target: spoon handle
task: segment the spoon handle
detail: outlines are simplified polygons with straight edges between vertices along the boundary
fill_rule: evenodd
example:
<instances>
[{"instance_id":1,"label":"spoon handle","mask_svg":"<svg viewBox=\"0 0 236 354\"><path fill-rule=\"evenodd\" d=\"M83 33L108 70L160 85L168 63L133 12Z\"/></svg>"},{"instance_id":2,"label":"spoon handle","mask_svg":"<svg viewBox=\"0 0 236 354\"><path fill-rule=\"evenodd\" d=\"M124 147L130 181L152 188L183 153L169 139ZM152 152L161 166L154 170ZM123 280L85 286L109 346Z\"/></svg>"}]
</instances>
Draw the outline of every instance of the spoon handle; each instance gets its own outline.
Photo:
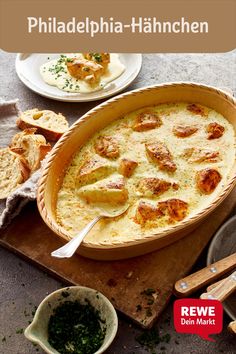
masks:
<instances>
[{"instance_id":1,"label":"spoon handle","mask_svg":"<svg viewBox=\"0 0 236 354\"><path fill-rule=\"evenodd\" d=\"M70 258L75 252L80 245L84 238L87 234L92 228L103 216L101 215L96 217L93 220L83 228L80 233L73 238L67 243L63 246L56 250L51 253L51 256L59 258Z\"/></svg>"}]
</instances>

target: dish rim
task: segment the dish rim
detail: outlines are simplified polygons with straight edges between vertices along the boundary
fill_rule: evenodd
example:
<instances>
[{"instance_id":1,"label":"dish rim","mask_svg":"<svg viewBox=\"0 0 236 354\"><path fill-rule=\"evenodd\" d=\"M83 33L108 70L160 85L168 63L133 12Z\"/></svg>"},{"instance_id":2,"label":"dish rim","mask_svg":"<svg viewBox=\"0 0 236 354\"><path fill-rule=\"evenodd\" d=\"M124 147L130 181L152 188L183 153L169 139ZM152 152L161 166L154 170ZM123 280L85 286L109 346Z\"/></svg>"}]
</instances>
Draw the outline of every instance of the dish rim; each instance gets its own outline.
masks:
<instances>
[{"instance_id":1,"label":"dish rim","mask_svg":"<svg viewBox=\"0 0 236 354\"><path fill-rule=\"evenodd\" d=\"M60 96L48 93L48 92L41 89L33 82L27 79L21 72L19 68L20 55L24 55L24 53L17 53L15 61L15 69L18 77L21 82L28 88L32 91L41 96L52 99L57 101L66 102L76 103L83 102L89 102L101 100L106 99L119 93L127 88L135 79L139 74L142 67L142 53L119 53L122 54L132 54L136 55L139 61L136 71L134 72L126 83L117 88L112 92L108 91L104 96L100 97L98 92L105 92L101 90L94 93L98 93L98 96L93 97L89 94L85 97L80 97L78 92L78 96ZM47 54L45 53L30 53L33 54ZM124 74L122 72L121 76Z\"/></svg>"},{"instance_id":2,"label":"dish rim","mask_svg":"<svg viewBox=\"0 0 236 354\"><path fill-rule=\"evenodd\" d=\"M62 238L67 241L71 239L70 233L57 223L48 215L44 198L44 194L46 182L49 170L57 153L64 143L70 136L83 122L87 120L95 113L102 110L103 108L134 94L159 88L166 88L178 86L181 86L201 88L218 94L231 103L236 106L236 99L231 95L216 87L194 82L170 82L153 85L140 88L118 95L98 105L90 110L77 120L59 140L49 154L43 169L41 177L38 184L37 197L37 203L40 214L44 221L52 231ZM203 208L202 208L191 216L163 230L147 235L143 235L142 238L133 238L132 240L124 241L122 240L113 242L108 244L104 242L93 243L86 241L82 243L81 247L104 250L119 249L142 244L157 240L158 236L160 238L186 228L201 220L214 210L229 194L235 185L236 183L236 172L227 182L225 186L209 205Z\"/></svg>"}]
</instances>

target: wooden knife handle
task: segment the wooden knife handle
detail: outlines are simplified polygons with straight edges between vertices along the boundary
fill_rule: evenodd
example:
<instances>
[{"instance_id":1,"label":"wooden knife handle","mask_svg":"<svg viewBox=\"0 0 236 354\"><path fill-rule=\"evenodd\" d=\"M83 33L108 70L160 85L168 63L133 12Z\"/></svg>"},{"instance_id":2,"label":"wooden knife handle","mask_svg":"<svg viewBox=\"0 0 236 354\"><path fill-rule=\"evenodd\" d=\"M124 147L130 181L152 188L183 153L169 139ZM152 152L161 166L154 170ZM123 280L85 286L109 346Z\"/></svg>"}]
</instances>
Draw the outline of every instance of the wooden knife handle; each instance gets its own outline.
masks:
<instances>
[{"instance_id":1,"label":"wooden knife handle","mask_svg":"<svg viewBox=\"0 0 236 354\"><path fill-rule=\"evenodd\" d=\"M228 328L228 329L231 333L236 334L236 321L233 321L229 323Z\"/></svg>"},{"instance_id":2,"label":"wooden knife handle","mask_svg":"<svg viewBox=\"0 0 236 354\"><path fill-rule=\"evenodd\" d=\"M235 271L217 286L208 292L204 293L199 297L202 299L213 299L221 301L224 301L235 289L236 291L236 271Z\"/></svg>"},{"instance_id":3,"label":"wooden knife handle","mask_svg":"<svg viewBox=\"0 0 236 354\"><path fill-rule=\"evenodd\" d=\"M174 288L174 292L177 297L186 297L195 291L215 280L230 270L236 267L236 253L235 253L227 257L192 274L182 279L178 280L175 284Z\"/></svg>"},{"instance_id":4,"label":"wooden knife handle","mask_svg":"<svg viewBox=\"0 0 236 354\"><path fill-rule=\"evenodd\" d=\"M216 287L226 279L224 278L208 286L206 289L207 292L211 291L212 289Z\"/></svg>"}]
</instances>

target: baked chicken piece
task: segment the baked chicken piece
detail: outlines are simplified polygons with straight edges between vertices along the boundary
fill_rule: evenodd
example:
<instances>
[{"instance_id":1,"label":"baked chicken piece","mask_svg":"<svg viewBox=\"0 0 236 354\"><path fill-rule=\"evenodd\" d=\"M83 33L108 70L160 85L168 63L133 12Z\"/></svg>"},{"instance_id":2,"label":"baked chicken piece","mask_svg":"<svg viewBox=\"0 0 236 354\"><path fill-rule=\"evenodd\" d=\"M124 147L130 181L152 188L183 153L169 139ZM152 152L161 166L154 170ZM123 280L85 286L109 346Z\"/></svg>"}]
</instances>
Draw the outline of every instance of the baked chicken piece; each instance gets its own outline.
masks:
<instances>
[{"instance_id":1,"label":"baked chicken piece","mask_svg":"<svg viewBox=\"0 0 236 354\"><path fill-rule=\"evenodd\" d=\"M138 165L139 164L135 161L125 158L123 158L120 162L119 169L118 167L118 172L125 177L130 178L128 177L132 177L131 176Z\"/></svg>"},{"instance_id":2,"label":"baked chicken piece","mask_svg":"<svg viewBox=\"0 0 236 354\"><path fill-rule=\"evenodd\" d=\"M114 159L118 157L120 155L119 148L118 144L116 139L110 136L100 136L95 143L94 147L97 154L103 157Z\"/></svg>"},{"instance_id":3,"label":"baked chicken piece","mask_svg":"<svg viewBox=\"0 0 236 354\"><path fill-rule=\"evenodd\" d=\"M113 178L109 177L97 182L83 187L78 190L78 194L89 203L102 203L119 204L123 204L127 201L128 197L128 192L125 186L125 182L123 177L117 176L113 176Z\"/></svg>"},{"instance_id":4,"label":"baked chicken piece","mask_svg":"<svg viewBox=\"0 0 236 354\"><path fill-rule=\"evenodd\" d=\"M94 84L98 82L100 79L104 71L104 69L102 65L95 63L97 62L87 60L85 59L77 58L73 58L66 62L67 68L71 76L75 77L76 79L83 80L90 84Z\"/></svg>"},{"instance_id":5,"label":"baked chicken piece","mask_svg":"<svg viewBox=\"0 0 236 354\"><path fill-rule=\"evenodd\" d=\"M142 178L139 182L137 186L138 190L144 195L147 197L152 197L150 196L156 195L156 196L160 195L166 191L170 188L172 184L171 183L159 178L152 177L148 178L149 177L145 178Z\"/></svg>"},{"instance_id":6,"label":"baked chicken piece","mask_svg":"<svg viewBox=\"0 0 236 354\"><path fill-rule=\"evenodd\" d=\"M153 129L162 125L162 122L160 118L157 114L157 113L150 111L145 111L138 114L134 125L133 126L133 130L140 132L148 130Z\"/></svg>"},{"instance_id":7,"label":"baked chicken piece","mask_svg":"<svg viewBox=\"0 0 236 354\"><path fill-rule=\"evenodd\" d=\"M196 181L197 187L202 193L207 194L211 194L215 189L221 180L222 178L220 174L217 170L209 168L208 168L201 170L196 173Z\"/></svg>"},{"instance_id":8,"label":"baked chicken piece","mask_svg":"<svg viewBox=\"0 0 236 354\"><path fill-rule=\"evenodd\" d=\"M194 163L208 162L212 163L220 161L220 155L219 151L215 151L207 148L198 148L192 147L184 150L183 155L183 157L187 159L189 162Z\"/></svg>"},{"instance_id":9,"label":"baked chicken piece","mask_svg":"<svg viewBox=\"0 0 236 354\"><path fill-rule=\"evenodd\" d=\"M212 123L211 123L207 126L206 130L208 134L208 138L209 140L213 139L217 139L221 137L224 134L225 128L221 125L215 122Z\"/></svg>"},{"instance_id":10,"label":"baked chicken piece","mask_svg":"<svg viewBox=\"0 0 236 354\"><path fill-rule=\"evenodd\" d=\"M177 125L173 127L173 132L177 137L181 137L184 138L190 136L195 133L198 129L199 128L195 126L185 125Z\"/></svg>"},{"instance_id":11,"label":"baked chicken piece","mask_svg":"<svg viewBox=\"0 0 236 354\"><path fill-rule=\"evenodd\" d=\"M207 115L205 111L204 107L201 106L193 103L194 104L188 104L187 106L187 110L188 110L193 113L196 114L203 116L206 116Z\"/></svg>"},{"instance_id":12,"label":"baked chicken piece","mask_svg":"<svg viewBox=\"0 0 236 354\"><path fill-rule=\"evenodd\" d=\"M170 218L170 221L179 221L183 220L186 216L188 211L188 203L185 202L179 199L173 198L174 199L169 199L165 201L161 202L158 203L158 206L161 211L165 214L167 212Z\"/></svg>"},{"instance_id":13,"label":"baked chicken piece","mask_svg":"<svg viewBox=\"0 0 236 354\"><path fill-rule=\"evenodd\" d=\"M146 150L148 155L153 161L157 163L160 169L161 170L165 170L169 172L174 172L177 168L176 164L174 163L172 155L166 145L162 142L157 141L149 144L145 144Z\"/></svg>"},{"instance_id":14,"label":"baked chicken piece","mask_svg":"<svg viewBox=\"0 0 236 354\"><path fill-rule=\"evenodd\" d=\"M83 53L84 58L90 61L95 61L93 62L100 64L98 65L102 65L105 70L104 71L107 69L108 65L110 62L110 54L108 53Z\"/></svg>"},{"instance_id":15,"label":"baked chicken piece","mask_svg":"<svg viewBox=\"0 0 236 354\"><path fill-rule=\"evenodd\" d=\"M108 162L104 159L97 157L86 160L80 167L76 178L76 182L77 186L80 186L86 184L93 183L99 180L108 176L115 171L115 166Z\"/></svg>"},{"instance_id":16,"label":"baked chicken piece","mask_svg":"<svg viewBox=\"0 0 236 354\"><path fill-rule=\"evenodd\" d=\"M143 225L148 221L153 221L162 216L163 214L159 208L150 203L144 202L145 201L140 201L137 208L135 216L135 221L141 225Z\"/></svg>"}]
</instances>

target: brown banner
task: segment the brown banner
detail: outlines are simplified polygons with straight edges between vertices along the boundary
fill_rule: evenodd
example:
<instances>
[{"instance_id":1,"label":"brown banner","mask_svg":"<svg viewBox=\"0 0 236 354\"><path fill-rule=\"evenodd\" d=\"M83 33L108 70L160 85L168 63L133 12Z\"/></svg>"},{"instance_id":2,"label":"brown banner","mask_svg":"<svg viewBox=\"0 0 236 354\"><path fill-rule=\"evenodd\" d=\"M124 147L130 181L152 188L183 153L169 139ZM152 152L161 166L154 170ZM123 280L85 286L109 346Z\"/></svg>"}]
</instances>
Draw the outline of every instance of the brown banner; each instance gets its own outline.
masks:
<instances>
[{"instance_id":1,"label":"brown banner","mask_svg":"<svg viewBox=\"0 0 236 354\"><path fill-rule=\"evenodd\" d=\"M153 0L71 0L64 1L56 0L1 0L1 48L10 52L67 52L90 51L127 52L226 52L235 48L236 18L236 0L167 0L163 1Z\"/></svg>"}]
</instances>

